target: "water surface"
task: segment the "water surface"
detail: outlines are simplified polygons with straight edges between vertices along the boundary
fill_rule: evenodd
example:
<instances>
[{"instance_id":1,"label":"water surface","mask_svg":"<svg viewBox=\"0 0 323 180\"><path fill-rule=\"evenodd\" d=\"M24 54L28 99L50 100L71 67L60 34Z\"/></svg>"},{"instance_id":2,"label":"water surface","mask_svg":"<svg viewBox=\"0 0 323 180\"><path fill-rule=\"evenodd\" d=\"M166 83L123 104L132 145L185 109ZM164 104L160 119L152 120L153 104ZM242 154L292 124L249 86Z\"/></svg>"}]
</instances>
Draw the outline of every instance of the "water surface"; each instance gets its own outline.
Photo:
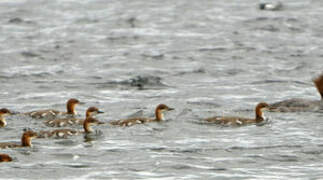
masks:
<instances>
[{"instance_id":1,"label":"water surface","mask_svg":"<svg viewBox=\"0 0 323 180\"><path fill-rule=\"evenodd\" d=\"M166 114L168 121L124 128L105 126L97 127L104 133L101 137L90 139L80 136L62 140L35 139L33 149L6 149L0 151L16 158L14 162L1 164L1 178L40 179L213 179L314 179L322 177L323 139L322 113L265 113L272 120L264 126L222 127L200 123L200 119L216 115L235 115L254 117L253 107L261 100L270 103L289 98L297 97L309 99L320 99L310 79L322 72L323 44L323 2L309 0L301 1L290 0L284 1L285 8L281 11L271 12L257 10L257 0L235 1L231 0L213 1L180 1L135 1L119 0L73 1L17 0L0 2L0 52L1 56L0 77L1 88L0 93L1 106L21 112L47 108L64 110L67 99L73 97L87 103L76 108L82 117L88 106L96 106L106 112L97 118L103 121L121 119L139 111L151 116L157 103L165 103L177 110ZM41 121L19 116L12 116L8 118L8 127L1 129L1 141L19 141L22 130L27 127L37 130L49 129Z\"/></svg>"}]
</instances>

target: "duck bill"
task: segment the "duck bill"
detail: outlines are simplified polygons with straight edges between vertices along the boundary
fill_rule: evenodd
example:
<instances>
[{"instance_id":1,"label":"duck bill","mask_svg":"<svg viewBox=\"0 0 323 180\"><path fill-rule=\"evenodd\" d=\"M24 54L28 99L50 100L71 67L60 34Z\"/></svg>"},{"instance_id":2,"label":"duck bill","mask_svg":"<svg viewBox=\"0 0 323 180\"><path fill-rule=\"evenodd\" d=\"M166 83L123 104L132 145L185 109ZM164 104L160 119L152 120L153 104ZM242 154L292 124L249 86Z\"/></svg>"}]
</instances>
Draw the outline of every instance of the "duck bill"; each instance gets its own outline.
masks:
<instances>
[{"instance_id":1,"label":"duck bill","mask_svg":"<svg viewBox=\"0 0 323 180\"><path fill-rule=\"evenodd\" d=\"M29 138L39 138L40 135L38 133L36 133L34 134Z\"/></svg>"},{"instance_id":2,"label":"duck bill","mask_svg":"<svg viewBox=\"0 0 323 180\"><path fill-rule=\"evenodd\" d=\"M168 111L176 110L174 108L168 108Z\"/></svg>"},{"instance_id":3,"label":"duck bill","mask_svg":"<svg viewBox=\"0 0 323 180\"><path fill-rule=\"evenodd\" d=\"M102 111L97 111L98 114L103 113L105 112Z\"/></svg>"}]
</instances>

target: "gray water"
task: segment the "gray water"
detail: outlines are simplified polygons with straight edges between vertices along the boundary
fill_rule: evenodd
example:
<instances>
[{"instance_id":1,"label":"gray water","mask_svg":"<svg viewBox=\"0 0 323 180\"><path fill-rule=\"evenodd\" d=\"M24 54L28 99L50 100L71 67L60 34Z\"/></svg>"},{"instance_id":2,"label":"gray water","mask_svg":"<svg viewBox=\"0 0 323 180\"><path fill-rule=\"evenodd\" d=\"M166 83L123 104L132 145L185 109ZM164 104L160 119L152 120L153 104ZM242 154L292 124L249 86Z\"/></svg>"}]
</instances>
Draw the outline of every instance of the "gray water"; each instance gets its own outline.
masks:
<instances>
[{"instance_id":1,"label":"gray water","mask_svg":"<svg viewBox=\"0 0 323 180\"><path fill-rule=\"evenodd\" d=\"M1 106L20 112L50 108L65 110L65 102L70 98L77 98L87 104L76 107L82 117L88 106L96 106L106 113L96 117L104 122L125 118L138 111L151 116L157 103L165 103L177 110L166 114L168 121L124 128L105 125L96 128L103 132L102 136L89 139L79 136L66 139L34 139L32 149L3 149L0 153L7 153L16 159L13 163L1 163L0 178L7 179L184 179L315 179L323 178L323 122L321 113L265 113L271 121L263 126L227 127L201 124L199 119L219 115L234 115L254 117L253 107L261 100L270 103L294 97L320 100L311 79L321 73L323 68L323 2L312 0L286 0L282 11L261 11L257 9L258 0L237 1L233 0L208 1L184 0L144 1L110 0L80 1L74 0L1 0L0 5L0 81L1 85L0 96ZM27 127L36 131L48 129L41 121L22 116L9 116L7 127L2 129L0 141L19 141L23 129Z\"/></svg>"}]
</instances>

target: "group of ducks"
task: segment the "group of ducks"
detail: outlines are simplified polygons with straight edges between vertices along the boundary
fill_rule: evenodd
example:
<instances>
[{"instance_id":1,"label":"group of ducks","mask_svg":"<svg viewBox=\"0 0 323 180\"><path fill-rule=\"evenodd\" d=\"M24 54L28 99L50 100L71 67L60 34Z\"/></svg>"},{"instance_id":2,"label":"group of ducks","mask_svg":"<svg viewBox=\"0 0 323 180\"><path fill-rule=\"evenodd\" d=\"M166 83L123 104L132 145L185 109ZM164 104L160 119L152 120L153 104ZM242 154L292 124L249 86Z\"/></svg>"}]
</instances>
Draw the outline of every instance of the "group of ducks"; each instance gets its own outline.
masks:
<instances>
[{"instance_id":1,"label":"group of ducks","mask_svg":"<svg viewBox=\"0 0 323 180\"><path fill-rule=\"evenodd\" d=\"M49 138L53 137L60 138L66 138L69 136L85 133L86 134L90 134L94 132L92 128L93 125L106 124L94 118L95 115L104 112L95 107L89 107L85 114L85 119L81 119L77 118L75 108L78 104L82 104L78 99L69 99L67 102L67 112L63 112L50 109L21 113L19 114L29 116L32 118L39 119L43 119L44 124L50 127L63 127L75 125L82 125L84 131L80 131L73 129L57 129L50 131L45 131L35 132L31 130L25 130L21 138L21 144L7 142L5 143L0 143L0 148L7 148L32 147L31 139L35 138ZM321 96L321 100L291 99L271 104L269 104L262 102L258 103L255 109L255 118L248 118L229 116L219 116L203 119L205 122L223 125L239 126L244 125L261 123L266 120L262 112L265 108L273 112L293 112L308 111L323 110L323 74L313 80L316 87ZM160 122L164 120L164 112L174 110L174 108L171 108L164 104L159 104L155 110L155 118L138 117L107 122L111 125L116 126L131 126L137 124L142 124L152 122ZM0 127L4 127L8 125L5 119L5 115L12 115L11 111L3 107L0 111ZM0 162L8 162L13 160L8 154L0 154Z\"/></svg>"},{"instance_id":2,"label":"group of ducks","mask_svg":"<svg viewBox=\"0 0 323 180\"><path fill-rule=\"evenodd\" d=\"M93 117L96 116L94 115L105 112L99 110L97 107L89 107L86 111L85 115L85 119L77 118L77 114L75 109L78 104L83 104L79 100L72 98L67 101L67 112L64 112L51 109L42 110L34 111L23 113L17 113L20 115L28 116L34 119L42 119L44 124L49 127L62 127L79 125L83 125L83 132L75 129L57 129L49 131L42 131L36 132L32 130L25 130L21 138L21 143L14 143L8 142L0 143L0 148L11 148L28 147L32 147L31 139L36 138L49 138L53 137L58 138L66 138L70 136L81 134L90 134L94 132L92 128L93 125L105 124L105 122L100 121ZM156 108L155 114L155 118L140 117L118 120L114 121L110 121L109 124L116 126L131 126L135 124L141 124L151 122L159 122L164 120L163 112L173 110L175 109L171 108L164 104L159 104ZM8 126L4 116L11 115L15 115L11 111L3 107L0 111L0 127ZM0 154L0 162L8 162L13 160L9 155L5 154Z\"/></svg>"}]
</instances>

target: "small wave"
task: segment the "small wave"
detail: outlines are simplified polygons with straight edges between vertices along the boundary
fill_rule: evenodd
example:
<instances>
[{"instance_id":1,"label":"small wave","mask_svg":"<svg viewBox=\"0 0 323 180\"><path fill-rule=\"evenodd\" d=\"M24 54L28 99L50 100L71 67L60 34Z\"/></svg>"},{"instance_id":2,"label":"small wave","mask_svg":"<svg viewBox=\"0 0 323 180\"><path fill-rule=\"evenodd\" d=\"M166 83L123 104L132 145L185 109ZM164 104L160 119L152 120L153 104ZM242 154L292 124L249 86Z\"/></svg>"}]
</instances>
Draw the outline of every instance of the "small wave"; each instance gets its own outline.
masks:
<instances>
[{"instance_id":1,"label":"small wave","mask_svg":"<svg viewBox=\"0 0 323 180\"><path fill-rule=\"evenodd\" d=\"M206 98L200 97L202 98L192 98L188 100L187 104L198 105L203 105L210 106L214 108L218 108L222 106L221 105L217 103L214 102L215 100L211 98Z\"/></svg>"},{"instance_id":2,"label":"small wave","mask_svg":"<svg viewBox=\"0 0 323 180\"><path fill-rule=\"evenodd\" d=\"M33 52L27 51L23 51L25 52L21 52L21 55L27 58L31 58L40 57L42 56Z\"/></svg>"},{"instance_id":3,"label":"small wave","mask_svg":"<svg viewBox=\"0 0 323 180\"><path fill-rule=\"evenodd\" d=\"M164 152L179 153L197 153L202 151L204 150L196 148L194 149L171 149L164 147L151 147L153 148L149 148L149 150L157 152Z\"/></svg>"},{"instance_id":4,"label":"small wave","mask_svg":"<svg viewBox=\"0 0 323 180\"><path fill-rule=\"evenodd\" d=\"M283 80L264 80L260 81L254 81L249 84L251 84L255 85L256 84L266 84L281 83L279 84L284 83L292 83L305 85L309 85L309 83L306 83L301 81L297 81Z\"/></svg>"},{"instance_id":5,"label":"small wave","mask_svg":"<svg viewBox=\"0 0 323 180\"><path fill-rule=\"evenodd\" d=\"M197 50L203 52L208 51L220 51L221 52L229 50L227 49L229 48L221 47L216 47L212 48L201 48Z\"/></svg>"},{"instance_id":6,"label":"small wave","mask_svg":"<svg viewBox=\"0 0 323 180\"><path fill-rule=\"evenodd\" d=\"M164 59L165 55L166 54L157 51L153 51L151 52L146 52L140 55L142 56L142 57L156 60L160 60Z\"/></svg>"},{"instance_id":7,"label":"small wave","mask_svg":"<svg viewBox=\"0 0 323 180\"><path fill-rule=\"evenodd\" d=\"M16 18L12 18L8 20L8 23L13 24L34 24L34 22L29 20L25 20L19 17L14 17Z\"/></svg>"},{"instance_id":8,"label":"small wave","mask_svg":"<svg viewBox=\"0 0 323 180\"><path fill-rule=\"evenodd\" d=\"M135 35L130 35L132 36L126 35L122 35L116 36L118 35L114 35L112 36L106 37L106 41L107 40L111 42L125 41L138 40L139 38L139 36Z\"/></svg>"},{"instance_id":9,"label":"small wave","mask_svg":"<svg viewBox=\"0 0 323 180\"><path fill-rule=\"evenodd\" d=\"M267 25L257 28L255 28L255 30L259 30L273 32L278 32L281 30L279 28L274 26L275 25Z\"/></svg>"},{"instance_id":10,"label":"small wave","mask_svg":"<svg viewBox=\"0 0 323 180\"><path fill-rule=\"evenodd\" d=\"M75 141L67 139L68 140L64 140L56 141L55 144L57 144L67 146L73 146L77 144L79 144L75 142Z\"/></svg>"},{"instance_id":11,"label":"small wave","mask_svg":"<svg viewBox=\"0 0 323 180\"><path fill-rule=\"evenodd\" d=\"M92 165L80 164L63 164L63 166L73 168L90 168L91 166Z\"/></svg>"},{"instance_id":12,"label":"small wave","mask_svg":"<svg viewBox=\"0 0 323 180\"><path fill-rule=\"evenodd\" d=\"M269 149L284 148L301 148L304 146L298 145L279 145L275 146L265 146L253 147L249 147L235 146L225 149L230 152L230 151L235 150L256 150Z\"/></svg>"},{"instance_id":13,"label":"small wave","mask_svg":"<svg viewBox=\"0 0 323 180\"><path fill-rule=\"evenodd\" d=\"M303 154L315 155L319 155L323 153L323 150L310 150L308 151L302 151Z\"/></svg>"},{"instance_id":14,"label":"small wave","mask_svg":"<svg viewBox=\"0 0 323 180\"><path fill-rule=\"evenodd\" d=\"M24 21L20 18L18 17L14 17L16 18L13 18L7 21L10 23L15 23L16 24L21 23Z\"/></svg>"}]
</instances>

